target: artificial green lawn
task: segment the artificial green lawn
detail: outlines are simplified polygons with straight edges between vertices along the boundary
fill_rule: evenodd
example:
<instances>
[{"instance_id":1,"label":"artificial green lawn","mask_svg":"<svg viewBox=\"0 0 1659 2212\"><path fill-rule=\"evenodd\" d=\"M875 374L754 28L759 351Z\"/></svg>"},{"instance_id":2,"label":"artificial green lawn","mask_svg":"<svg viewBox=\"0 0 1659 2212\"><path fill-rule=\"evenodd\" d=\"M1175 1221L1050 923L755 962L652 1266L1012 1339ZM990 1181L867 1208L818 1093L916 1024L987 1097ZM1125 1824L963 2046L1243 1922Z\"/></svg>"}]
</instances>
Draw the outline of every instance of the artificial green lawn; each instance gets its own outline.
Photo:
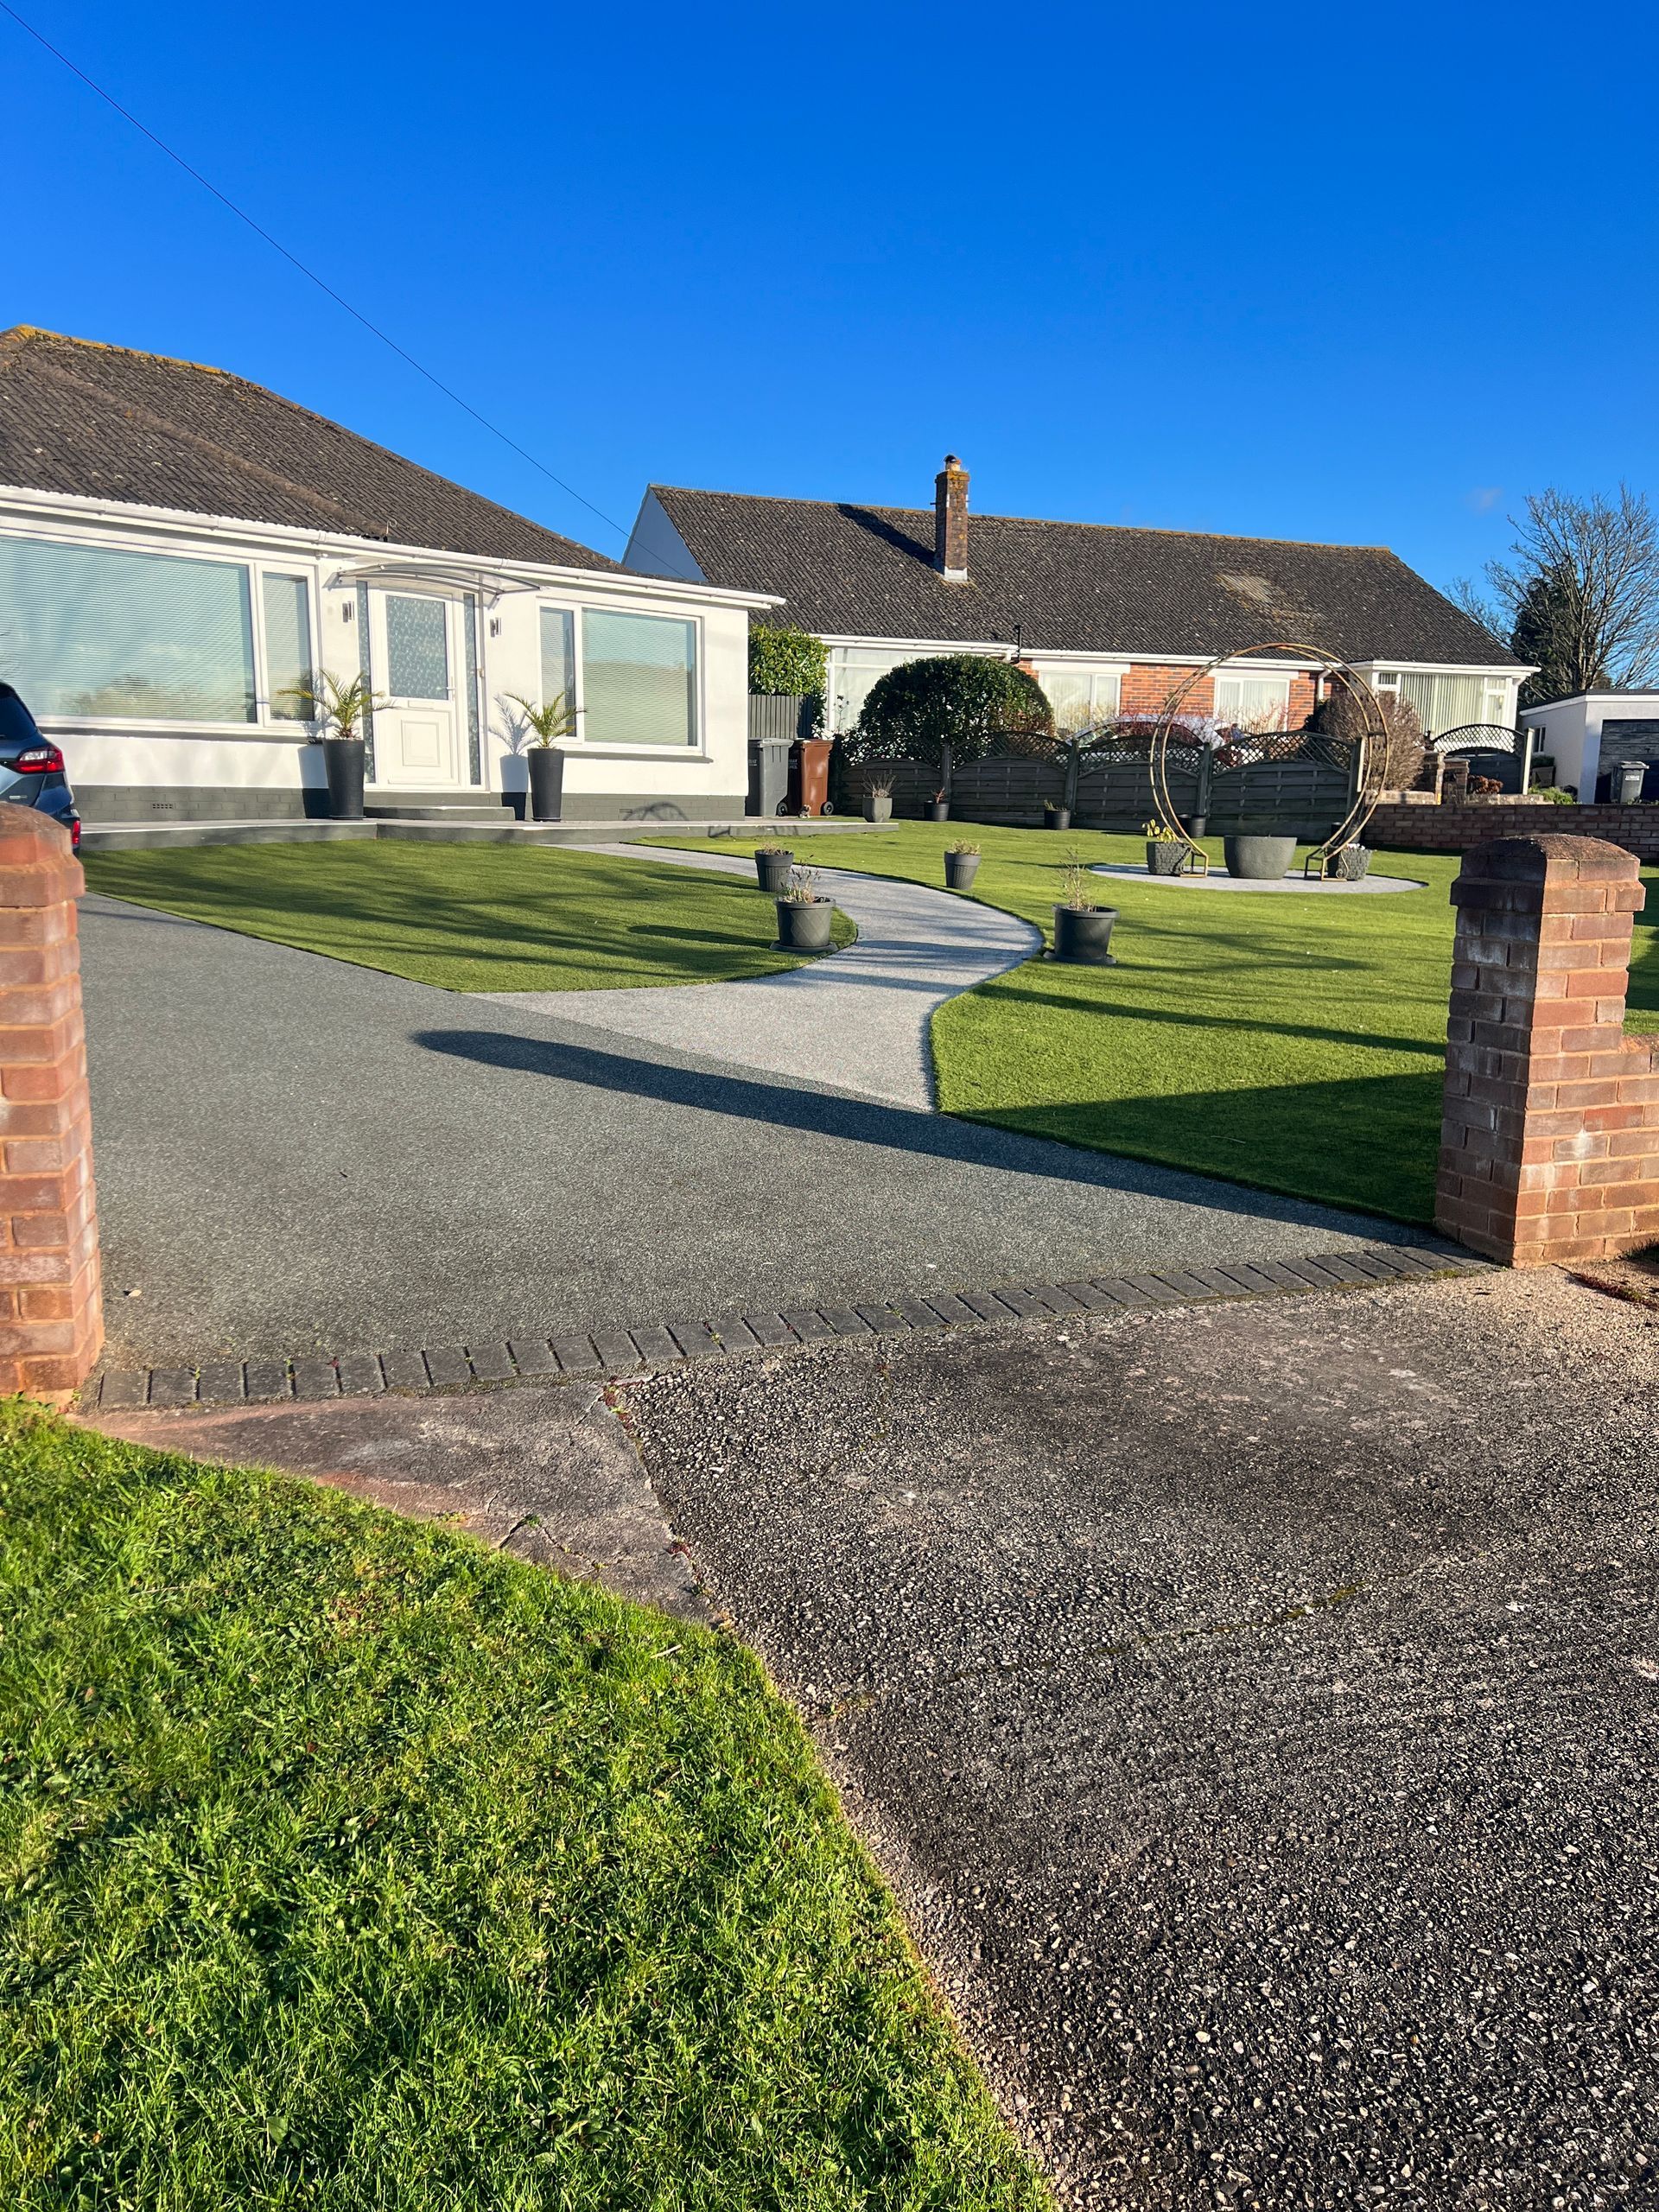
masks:
<instances>
[{"instance_id":1,"label":"artificial green lawn","mask_svg":"<svg viewBox=\"0 0 1659 2212\"><path fill-rule=\"evenodd\" d=\"M1425 882L1422 891L1350 898L1185 890L1100 878L1102 901L1120 908L1110 970L1031 962L950 1001L933 1018L932 1036L940 1106L957 1115L1098 1149L1156 1160L1416 1223L1432 1218L1453 918L1448 895L1458 859L1378 852L1373 869ZM1052 909L1066 857L1144 864L1143 840L1118 836L905 823L881 831L816 839L809 849L822 863L942 886L944 847L960 836L979 841L984 855L973 895L1052 931ZM1659 897L1639 934L1630 1000L1639 1024L1659 1027ZM710 851L747 849L748 840L652 839Z\"/></svg>"},{"instance_id":2,"label":"artificial green lawn","mask_svg":"<svg viewBox=\"0 0 1659 2212\"><path fill-rule=\"evenodd\" d=\"M455 991L576 990L684 983L760 976L802 965L800 958L771 950L777 933L773 903L753 882L574 850L376 841L372 842L198 847L165 852L122 851L88 854L85 864L89 887L96 891ZM835 943L851 942L852 925L836 912Z\"/></svg>"},{"instance_id":3,"label":"artificial green lawn","mask_svg":"<svg viewBox=\"0 0 1659 2212\"><path fill-rule=\"evenodd\" d=\"M17 2212L639 2212L1015 2208L1047 2205L924 1980L883 1889L839 1815L804 1732L741 1647L488 1551L467 1539L264 1474L209 1468L100 1439L11 1400L0 1413L0 2202Z\"/></svg>"}]
</instances>

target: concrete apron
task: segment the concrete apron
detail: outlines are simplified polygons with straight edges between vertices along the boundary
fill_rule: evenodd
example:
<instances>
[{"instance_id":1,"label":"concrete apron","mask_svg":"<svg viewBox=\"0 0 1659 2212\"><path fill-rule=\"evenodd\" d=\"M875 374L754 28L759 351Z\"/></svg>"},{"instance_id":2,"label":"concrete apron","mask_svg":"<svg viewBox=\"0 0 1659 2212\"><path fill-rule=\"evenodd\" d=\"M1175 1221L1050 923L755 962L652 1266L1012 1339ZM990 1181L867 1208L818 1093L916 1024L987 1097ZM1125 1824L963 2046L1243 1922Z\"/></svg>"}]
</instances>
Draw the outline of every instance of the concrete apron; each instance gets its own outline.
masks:
<instances>
[{"instance_id":1,"label":"concrete apron","mask_svg":"<svg viewBox=\"0 0 1659 2212\"><path fill-rule=\"evenodd\" d=\"M1041 948L1041 933L1014 917L954 893L842 870L823 869L821 886L859 929L855 944L777 976L736 982L612 990L476 994L493 1003L703 1055L728 1064L783 1075L912 1109L931 1109L935 1100L929 1024L935 1011L951 997L1032 957ZM753 877L753 863L737 857L616 844L590 849L632 859Z\"/></svg>"}]
</instances>

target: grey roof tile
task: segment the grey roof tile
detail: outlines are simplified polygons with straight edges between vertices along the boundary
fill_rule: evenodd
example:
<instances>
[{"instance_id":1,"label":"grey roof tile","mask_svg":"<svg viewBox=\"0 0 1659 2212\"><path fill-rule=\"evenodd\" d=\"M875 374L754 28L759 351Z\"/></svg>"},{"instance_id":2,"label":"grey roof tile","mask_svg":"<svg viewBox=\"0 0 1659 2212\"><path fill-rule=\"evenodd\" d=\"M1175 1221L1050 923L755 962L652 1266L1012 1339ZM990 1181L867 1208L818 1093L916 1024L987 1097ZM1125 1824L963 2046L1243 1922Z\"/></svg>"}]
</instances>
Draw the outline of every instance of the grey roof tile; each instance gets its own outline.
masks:
<instances>
[{"instance_id":1,"label":"grey roof tile","mask_svg":"<svg viewBox=\"0 0 1659 2212\"><path fill-rule=\"evenodd\" d=\"M1154 661L1161 654L1212 656L1281 635L1356 661L1395 658L1442 665L1522 664L1386 548L1334 545L976 514L969 518L968 581L948 583L933 565L934 510L866 506L654 486L653 491L710 584L784 594L783 617L817 633L976 643L1011 640L1019 624L1027 651L1120 652Z\"/></svg>"},{"instance_id":2,"label":"grey roof tile","mask_svg":"<svg viewBox=\"0 0 1659 2212\"><path fill-rule=\"evenodd\" d=\"M266 523L490 558L613 571L620 565L256 385L218 369L22 327L0 334L0 482L12 486Z\"/></svg>"}]
</instances>

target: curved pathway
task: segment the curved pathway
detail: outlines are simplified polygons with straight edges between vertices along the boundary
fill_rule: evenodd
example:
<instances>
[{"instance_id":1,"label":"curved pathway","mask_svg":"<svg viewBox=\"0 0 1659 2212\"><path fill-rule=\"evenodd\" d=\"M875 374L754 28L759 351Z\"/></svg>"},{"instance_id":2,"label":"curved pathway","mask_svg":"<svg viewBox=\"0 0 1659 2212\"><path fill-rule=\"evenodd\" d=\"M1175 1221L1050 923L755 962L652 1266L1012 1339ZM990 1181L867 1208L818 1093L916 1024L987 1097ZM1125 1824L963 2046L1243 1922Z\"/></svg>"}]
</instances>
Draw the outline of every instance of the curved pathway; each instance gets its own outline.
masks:
<instances>
[{"instance_id":1,"label":"curved pathway","mask_svg":"<svg viewBox=\"0 0 1659 2212\"><path fill-rule=\"evenodd\" d=\"M941 890L836 869L817 870L824 889L859 929L855 945L776 976L727 982L605 990L475 994L492 1002L904 1106L927 1109L934 1103L930 1018L946 1000L1031 957L1042 943L1039 931L1010 915ZM752 862L732 856L616 844L594 846L589 850L752 877Z\"/></svg>"}]
</instances>

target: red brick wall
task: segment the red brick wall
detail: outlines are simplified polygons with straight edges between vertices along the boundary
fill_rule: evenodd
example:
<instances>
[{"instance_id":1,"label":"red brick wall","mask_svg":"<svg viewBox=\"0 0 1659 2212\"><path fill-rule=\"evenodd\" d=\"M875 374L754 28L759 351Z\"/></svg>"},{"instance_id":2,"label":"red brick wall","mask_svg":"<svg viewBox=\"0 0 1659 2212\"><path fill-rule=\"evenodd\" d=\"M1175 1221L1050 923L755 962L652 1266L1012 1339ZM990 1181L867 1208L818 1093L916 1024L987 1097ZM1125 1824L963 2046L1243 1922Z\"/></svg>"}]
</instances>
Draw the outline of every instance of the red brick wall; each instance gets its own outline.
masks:
<instances>
[{"instance_id":1,"label":"red brick wall","mask_svg":"<svg viewBox=\"0 0 1659 2212\"><path fill-rule=\"evenodd\" d=\"M0 1392L60 1398L74 1391L92 1370L102 1345L102 1317L75 901L85 885L65 830L33 810L0 804Z\"/></svg>"},{"instance_id":2,"label":"red brick wall","mask_svg":"<svg viewBox=\"0 0 1659 2212\"><path fill-rule=\"evenodd\" d=\"M1158 714L1164 710L1172 696L1195 673L1191 668L1135 664L1124 671L1121 686L1120 712L1125 715ZM1312 713L1316 703L1314 678L1310 675L1300 674L1292 677L1287 728L1300 728ZM1214 711L1214 680L1207 675L1195 683L1182 704L1182 713L1205 717Z\"/></svg>"},{"instance_id":3,"label":"red brick wall","mask_svg":"<svg viewBox=\"0 0 1659 2212\"><path fill-rule=\"evenodd\" d=\"M1482 842L1467 857L1451 894L1457 907L1436 1225L1471 1249L1518 1267L1611 1256L1659 1240L1659 1052L1654 1041L1623 1033L1633 917L1645 900L1635 856L1605 842L1575 836L1544 835Z\"/></svg>"},{"instance_id":4,"label":"red brick wall","mask_svg":"<svg viewBox=\"0 0 1659 2212\"><path fill-rule=\"evenodd\" d=\"M1379 849L1440 852L1468 851L1479 842L1497 838L1560 834L1605 840L1649 862L1659 861L1659 805L1584 805L1560 807L1520 802L1488 804L1475 802L1461 805L1383 805L1377 809L1365 834L1366 842Z\"/></svg>"}]
</instances>

